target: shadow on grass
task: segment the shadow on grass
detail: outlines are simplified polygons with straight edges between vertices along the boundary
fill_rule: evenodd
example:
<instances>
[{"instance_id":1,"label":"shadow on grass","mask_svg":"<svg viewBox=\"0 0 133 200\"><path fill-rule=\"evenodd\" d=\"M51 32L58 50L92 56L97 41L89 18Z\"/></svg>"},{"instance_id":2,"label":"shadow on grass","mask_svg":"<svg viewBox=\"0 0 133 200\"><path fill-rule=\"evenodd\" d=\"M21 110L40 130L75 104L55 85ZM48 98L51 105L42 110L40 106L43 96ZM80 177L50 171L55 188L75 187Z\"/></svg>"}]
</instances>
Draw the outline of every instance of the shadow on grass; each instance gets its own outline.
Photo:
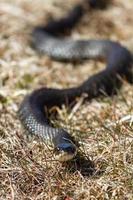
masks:
<instances>
[{"instance_id":1,"label":"shadow on grass","mask_svg":"<svg viewBox=\"0 0 133 200\"><path fill-rule=\"evenodd\" d=\"M68 173L74 173L78 171L80 171L78 172L82 175L80 176L86 177L95 176L99 176L103 174L105 172L102 170L97 170L95 167L94 162L90 160L91 159L82 153L78 153L74 160L72 160L62 164L64 167L64 164L67 170L68 168Z\"/></svg>"}]
</instances>

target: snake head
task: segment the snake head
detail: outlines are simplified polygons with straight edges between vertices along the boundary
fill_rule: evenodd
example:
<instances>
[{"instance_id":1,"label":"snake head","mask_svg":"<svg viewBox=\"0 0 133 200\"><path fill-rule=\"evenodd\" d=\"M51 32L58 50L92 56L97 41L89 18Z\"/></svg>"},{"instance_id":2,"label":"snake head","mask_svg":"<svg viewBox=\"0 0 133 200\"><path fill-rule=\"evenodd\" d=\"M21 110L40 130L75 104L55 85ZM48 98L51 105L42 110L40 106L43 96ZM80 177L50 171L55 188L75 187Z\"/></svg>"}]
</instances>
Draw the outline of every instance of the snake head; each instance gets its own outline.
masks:
<instances>
[{"instance_id":1,"label":"snake head","mask_svg":"<svg viewBox=\"0 0 133 200\"><path fill-rule=\"evenodd\" d=\"M57 129L57 133L55 137L53 138L54 150L54 156L55 160L60 160L58 161L64 162L70 160L75 157L75 156L77 153L77 148L75 144L74 140L70 134L66 131L63 129Z\"/></svg>"},{"instance_id":2,"label":"snake head","mask_svg":"<svg viewBox=\"0 0 133 200\"><path fill-rule=\"evenodd\" d=\"M76 145L71 142L66 141L66 142L58 144L54 149L54 151L55 159L60 161L63 162L73 159L77 153Z\"/></svg>"}]
</instances>

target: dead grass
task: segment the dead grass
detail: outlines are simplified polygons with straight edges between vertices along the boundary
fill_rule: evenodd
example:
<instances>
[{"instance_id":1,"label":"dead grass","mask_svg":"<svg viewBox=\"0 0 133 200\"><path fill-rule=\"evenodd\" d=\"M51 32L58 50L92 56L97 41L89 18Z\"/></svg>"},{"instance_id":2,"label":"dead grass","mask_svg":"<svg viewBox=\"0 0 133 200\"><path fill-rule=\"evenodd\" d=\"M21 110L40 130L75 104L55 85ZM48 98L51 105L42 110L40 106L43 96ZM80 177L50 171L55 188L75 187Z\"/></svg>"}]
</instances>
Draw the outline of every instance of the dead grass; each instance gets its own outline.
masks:
<instances>
[{"instance_id":1,"label":"dead grass","mask_svg":"<svg viewBox=\"0 0 133 200\"><path fill-rule=\"evenodd\" d=\"M16 114L19 105L25 94L38 87L43 86L56 87L61 88L79 84L91 73L104 65L102 63L86 62L81 64L59 63L51 60L45 56L40 57L30 46L30 32L35 25L46 21L53 16L60 16L66 12L71 6L71 1L69 0L70 4L59 1L46 3L42 0L35 1L17 0L4 0L0 2L0 77L0 200L5 200L9 199L14 200L42 200L81 200L108 199L129 200L133 200L133 125L130 116L133 116L133 90L131 85L125 83L123 88L118 95L111 98L100 98L83 104L82 97L77 103L73 109L69 110L64 107L59 111L58 119L55 123L68 128L77 137L80 142L80 159L76 159L69 163L62 164L51 160L51 153L41 140L32 138L28 139L26 138ZM114 0L113 4L107 11L96 11L86 14L82 22L73 32L72 37L81 38L109 38L119 41L133 50L133 41L132 37L133 29L133 17L132 13L133 9L133 4L132 0Z\"/></svg>"}]
</instances>

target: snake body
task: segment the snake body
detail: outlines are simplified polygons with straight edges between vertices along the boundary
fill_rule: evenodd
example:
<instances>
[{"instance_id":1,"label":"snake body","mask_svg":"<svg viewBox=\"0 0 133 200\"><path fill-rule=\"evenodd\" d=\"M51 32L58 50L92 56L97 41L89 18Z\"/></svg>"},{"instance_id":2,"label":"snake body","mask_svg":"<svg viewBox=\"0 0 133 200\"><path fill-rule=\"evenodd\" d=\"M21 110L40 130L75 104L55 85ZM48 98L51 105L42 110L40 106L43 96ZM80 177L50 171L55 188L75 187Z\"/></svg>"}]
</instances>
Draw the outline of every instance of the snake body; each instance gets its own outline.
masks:
<instances>
[{"instance_id":1,"label":"snake body","mask_svg":"<svg viewBox=\"0 0 133 200\"><path fill-rule=\"evenodd\" d=\"M33 32L32 37L34 45L41 53L45 53L53 58L61 60L70 60L93 59L97 59L101 58L105 60L107 64L105 69L90 77L84 82L80 85L76 87L66 89L44 88L38 89L34 91L30 94L26 96L21 104L19 111L19 115L20 119L25 127L30 133L38 136L43 138L46 143L50 142L49 143L53 146L54 150L55 159L62 161L66 161L71 159L75 156L77 152L77 148L76 144L74 140L67 130L60 128L54 127L47 116L47 113L44 108L45 106L48 110L54 106L60 106L64 104L68 105L76 99L74 98L81 96L83 92L88 94L87 99L89 100L93 98L103 94L112 95L121 87L123 78L130 82L133 82L132 69L132 57L129 51L124 47L118 43L108 40L74 40L61 38L57 35L61 32L63 32L66 27L71 28L75 25L77 20L82 16L83 12L83 8L79 5L74 8L72 12L66 17L57 21L53 21L49 23L44 27L37 27Z\"/></svg>"}]
</instances>

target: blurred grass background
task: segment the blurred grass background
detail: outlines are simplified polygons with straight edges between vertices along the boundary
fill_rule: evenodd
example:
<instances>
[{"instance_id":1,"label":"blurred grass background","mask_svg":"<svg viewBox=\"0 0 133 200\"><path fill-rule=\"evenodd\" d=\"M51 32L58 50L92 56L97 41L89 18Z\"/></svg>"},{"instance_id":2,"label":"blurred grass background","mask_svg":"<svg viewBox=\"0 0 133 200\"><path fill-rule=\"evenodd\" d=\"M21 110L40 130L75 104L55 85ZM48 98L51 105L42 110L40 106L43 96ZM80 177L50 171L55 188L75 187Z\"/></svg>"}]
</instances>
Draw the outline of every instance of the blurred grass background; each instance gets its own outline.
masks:
<instances>
[{"instance_id":1,"label":"blurred grass background","mask_svg":"<svg viewBox=\"0 0 133 200\"><path fill-rule=\"evenodd\" d=\"M77 2L76 0L68 0L67 2L60 0L40 0L36 1L26 0L1 0L0 3L0 99L0 199L24 200L35 200L39 199L50 200L78 200L83 199L87 200L92 199L113 199L133 200L133 126L131 120L133 113L133 91L132 86L125 82L123 88L119 91L118 95L111 98L101 98L95 99L90 102L83 103L83 97L77 101L75 107L71 110L63 106L62 109L58 109L58 118L54 122L59 125L70 129L72 134L80 141L80 151L84 154L84 158L77 162L76 159L70 163L62 164L55 161L51 161L52 154L43 143L41 139L25 138L25 132L22 128L20 122L17 117L17 111L20 103L26 94L37 88L45 86L60 88L64 88L78 85L90 75L102 68L105 64L100 62L88 61L81 63L74 64L70 63L61 63L52 60L46 56L40 56L36 51L31 48L30 42L32 29L37 25L44 24L53 18L58 18L66 14ZM133 4L132 0L114 0L106 10L90 10L73 31L71 37L76 38L105 38L117 41L129 48L132 52L133 48L133 39L132 35L133 31ZM124 122L120 122L122 118ZM91 161L88 160L88 156Z\"/></svg>"}]
</instances>

